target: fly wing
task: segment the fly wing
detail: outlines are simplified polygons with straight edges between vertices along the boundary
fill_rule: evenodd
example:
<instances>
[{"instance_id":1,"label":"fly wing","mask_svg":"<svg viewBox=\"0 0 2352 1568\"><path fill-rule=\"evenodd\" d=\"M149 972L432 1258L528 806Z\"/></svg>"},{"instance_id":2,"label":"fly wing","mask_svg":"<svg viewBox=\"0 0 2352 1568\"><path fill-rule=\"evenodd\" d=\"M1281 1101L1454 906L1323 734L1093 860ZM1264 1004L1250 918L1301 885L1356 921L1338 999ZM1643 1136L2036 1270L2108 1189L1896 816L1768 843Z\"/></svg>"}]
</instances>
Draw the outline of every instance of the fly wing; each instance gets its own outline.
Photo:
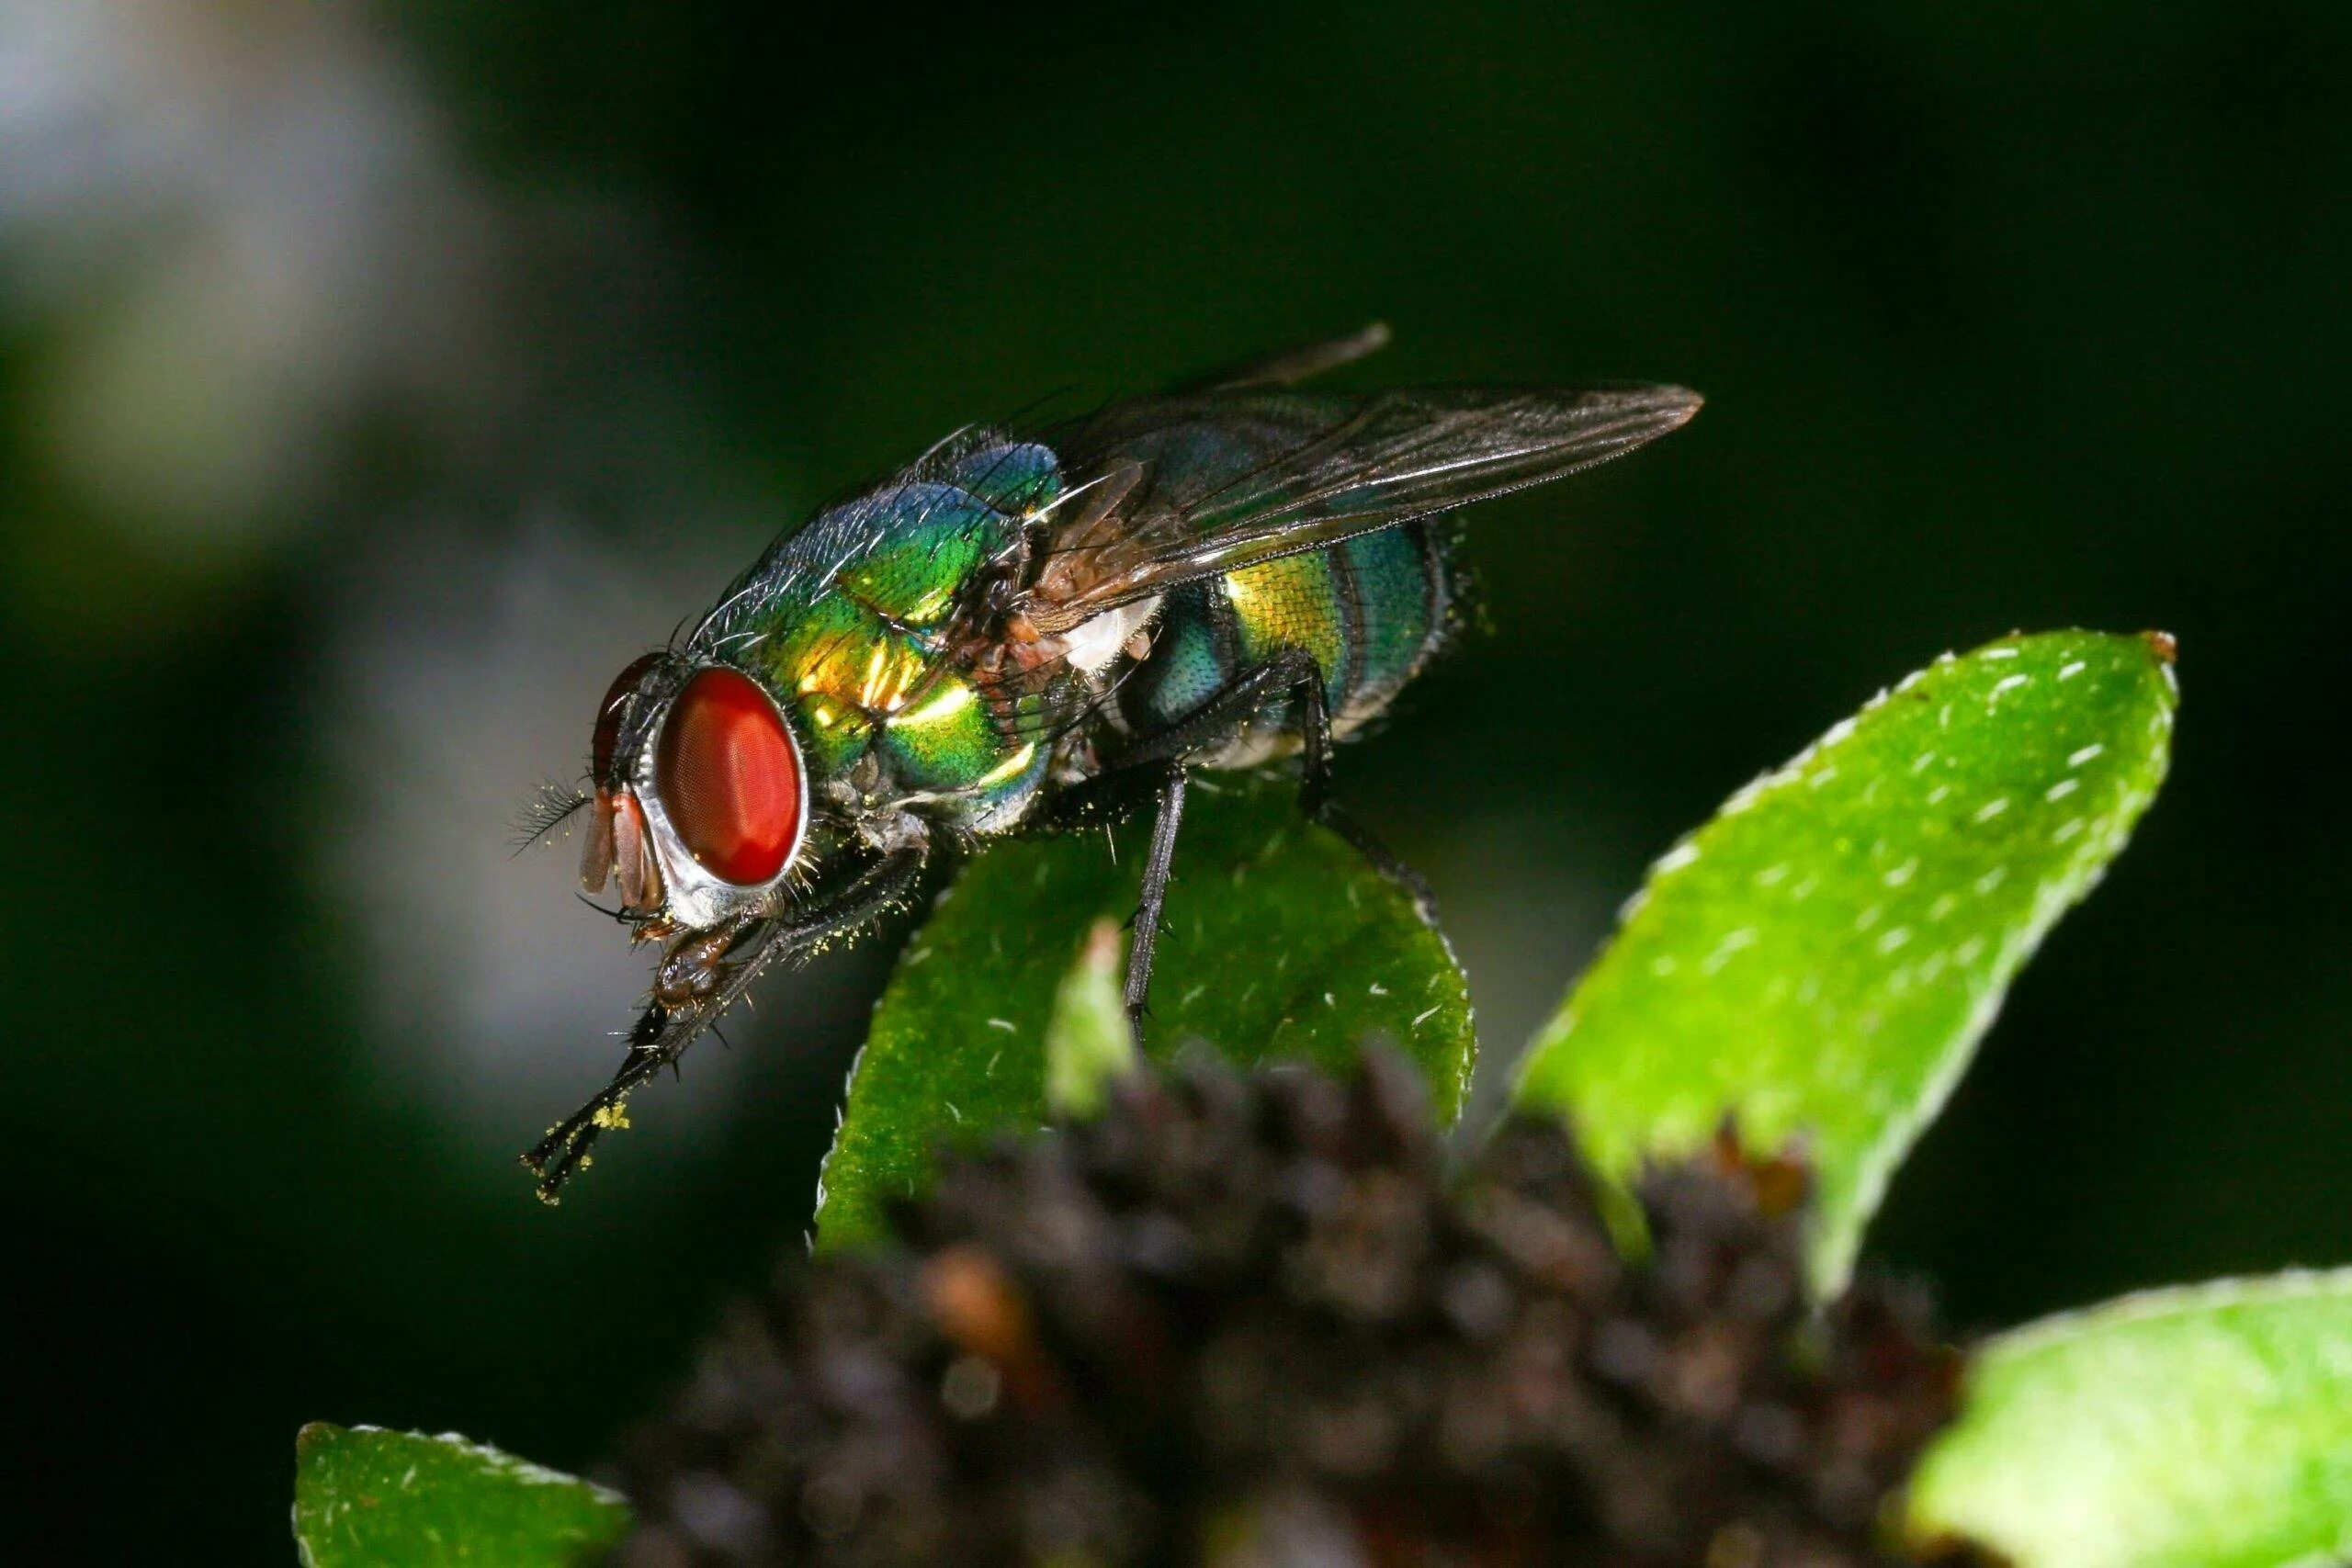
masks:
<instances>
[{"instance_id":1,"label":"fly wing","mask_svg":"<svg viewBox=\"0 0 2352 1568\"><path fill-rule=\"evenodd\" d=\"M1454 510L1595 466L1679 427L1698 411L1700 397L1678 387L1640 386L1573 389L1455 389L1396 391L1363 396L1226 389L1122 403L1048 435L1072 482L1050 523L1023 611L1039 633L1061 633L1109 609L1206 577Z\"/></svg>"}]
</instances>

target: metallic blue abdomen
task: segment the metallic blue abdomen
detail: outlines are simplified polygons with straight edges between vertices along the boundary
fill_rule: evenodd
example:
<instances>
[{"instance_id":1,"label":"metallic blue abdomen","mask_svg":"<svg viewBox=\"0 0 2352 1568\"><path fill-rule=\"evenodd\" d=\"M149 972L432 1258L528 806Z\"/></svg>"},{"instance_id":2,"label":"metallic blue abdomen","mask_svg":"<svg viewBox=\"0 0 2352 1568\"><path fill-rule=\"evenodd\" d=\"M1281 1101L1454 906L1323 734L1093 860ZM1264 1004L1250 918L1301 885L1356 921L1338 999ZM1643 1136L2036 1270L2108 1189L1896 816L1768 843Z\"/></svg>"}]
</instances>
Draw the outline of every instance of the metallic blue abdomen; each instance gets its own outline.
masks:
<instances>
[{"instance_id":1,"label":"metallic blue abdomen","mask_svg":"<svg viewBox=\"0 0 2352 1568\"><path fill-rule=\"evenodd\" d=\"M1129 671L1121 686L1121 716L1131 733L1151 733L1187 717L1233 676L1289 646L1306 649L1317 661L1336 732L1344 733L1376 716L1445 638L1454 601L1454 584L1442 525L1402 525L1185 586L1170 593L1162 607L1150 655ZM1296 734L1293 703L1271 704L1233 743L1201 758L1204 762L1243 766L1284 750Z\"/></svg>"}]
</instances>

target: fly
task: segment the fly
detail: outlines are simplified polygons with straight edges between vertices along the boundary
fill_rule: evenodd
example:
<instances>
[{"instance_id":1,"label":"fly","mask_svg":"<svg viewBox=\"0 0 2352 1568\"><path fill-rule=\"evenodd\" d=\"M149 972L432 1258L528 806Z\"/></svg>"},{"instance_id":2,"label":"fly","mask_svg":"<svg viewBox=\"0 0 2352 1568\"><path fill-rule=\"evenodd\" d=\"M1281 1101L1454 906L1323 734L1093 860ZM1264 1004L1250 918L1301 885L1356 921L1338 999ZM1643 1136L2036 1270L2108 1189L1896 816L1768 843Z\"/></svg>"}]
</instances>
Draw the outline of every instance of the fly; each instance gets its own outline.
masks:
<instances>
[{"instance_id":1,"label":"fly","mask_svg":"<svg viewBox=\"0 0 2352 1568\"><path fill-rule=\"evenodd\" d=\"M1617 457L1687 423L1702 400L1675 386L1398 390L1355 396L1290 389L1386 342L1377 325L1347 339L1291 351L1176 392L1127 401L1034 434L967 428L891 478L817 515L774 544L682 640L628 664L606 694L594 722L588 785L560 814L586 810L581 882L591 895L613 886L636 940L665 944L626 1058L609 1084L524 1156L550 1202L636 1088L683 1054L764 971L860 934L910 900L930 864L1014 832L1102 823L1140 803L1156 809L1123 999L1139 1032L1190 773L1300 756L1302 810L1340 829L1430 908L1419 880L1339 816L1329 799L1332 745L1376 717L1443 643L1460 617L1450 513Z\"/></svg>"}]
</instances>

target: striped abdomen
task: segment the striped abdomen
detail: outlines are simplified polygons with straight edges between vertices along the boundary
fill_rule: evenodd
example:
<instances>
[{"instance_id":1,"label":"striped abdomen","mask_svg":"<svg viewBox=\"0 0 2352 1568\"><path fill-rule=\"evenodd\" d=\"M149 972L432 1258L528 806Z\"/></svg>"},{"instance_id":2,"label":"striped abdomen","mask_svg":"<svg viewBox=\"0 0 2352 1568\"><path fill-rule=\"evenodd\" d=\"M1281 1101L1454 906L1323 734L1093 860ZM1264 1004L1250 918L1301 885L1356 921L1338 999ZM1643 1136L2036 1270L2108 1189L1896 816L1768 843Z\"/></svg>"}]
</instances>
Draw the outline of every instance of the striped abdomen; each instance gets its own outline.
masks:
<instances>
[{"instance_id":1,"label":"striped abdomen","mask_svg":"<svg viewBox=\"0 0 2352 1568\"><path fill-rule=\"evenodd\" d=\"M1444 525L1412 524L1370 534L1329 548L1287 557L1175 590L1164 601L1148 658L1128 670L1119 690L1120 714L1130 734L1149 734L1185 718L1234 675L1289 647L1304 648L1317 662L1336 734L1343 735L1377 716L1446 637L1454 595ZM1245 767L1295 748L1298 724L1292 701L1271 704L1228 744L1202 752L1196 760L1208 766Z\"/></svg>"}]
</instances>

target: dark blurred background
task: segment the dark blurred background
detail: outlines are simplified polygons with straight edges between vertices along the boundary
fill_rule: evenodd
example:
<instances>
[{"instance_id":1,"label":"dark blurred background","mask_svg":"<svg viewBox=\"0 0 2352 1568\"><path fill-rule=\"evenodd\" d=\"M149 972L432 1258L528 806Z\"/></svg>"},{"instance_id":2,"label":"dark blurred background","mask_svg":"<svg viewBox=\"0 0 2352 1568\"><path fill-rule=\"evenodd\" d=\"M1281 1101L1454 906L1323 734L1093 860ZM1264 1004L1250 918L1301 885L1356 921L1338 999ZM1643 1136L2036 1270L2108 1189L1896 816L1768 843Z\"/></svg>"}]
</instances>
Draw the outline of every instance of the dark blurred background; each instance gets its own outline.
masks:
<instances>
[{"instance_id":1,"label":"dark blurred background","mask_svg":"<svg viewBox=\"0 0 2352 1568\"><path fill-rule=\"evenodd\" d=\"M1564 6L854 8L442 0L0 0L0 681L14 1080L0 1107L16 1280L14 1472L51 1560L284 1562L293 1431L308 1417L465 1431L558 1465L584 1466L677 1369L723 1299L802 1235L816 1168L888 942L789 980L659 1095L560 1211L534 1204L514 1151L604 1076L645 964L570 897L571 845L508 861L512 811L537 779L574 773L604 683L808 506L970 419L1131 389L1383 317L1398 340L1359 380L1673 378L1710 396L1693 429L1621 468L1488 509L1474 530L1494 627L1411 693L1386 735L1343 757L1343 792L1439 888L1481 1005L1490 1089L1653 857L1730 790L1929 657L2022 626L2172 629L2188 698L2172 784L2102 893L2053 938L1893 1197L1871 1253L1937 1279L1962 1322L1988 1326L2155 1281L2352 1258L2346 812L2345 356L2352 344L2352 13L2327 3Z\"/></svg>"}]
</instances>

